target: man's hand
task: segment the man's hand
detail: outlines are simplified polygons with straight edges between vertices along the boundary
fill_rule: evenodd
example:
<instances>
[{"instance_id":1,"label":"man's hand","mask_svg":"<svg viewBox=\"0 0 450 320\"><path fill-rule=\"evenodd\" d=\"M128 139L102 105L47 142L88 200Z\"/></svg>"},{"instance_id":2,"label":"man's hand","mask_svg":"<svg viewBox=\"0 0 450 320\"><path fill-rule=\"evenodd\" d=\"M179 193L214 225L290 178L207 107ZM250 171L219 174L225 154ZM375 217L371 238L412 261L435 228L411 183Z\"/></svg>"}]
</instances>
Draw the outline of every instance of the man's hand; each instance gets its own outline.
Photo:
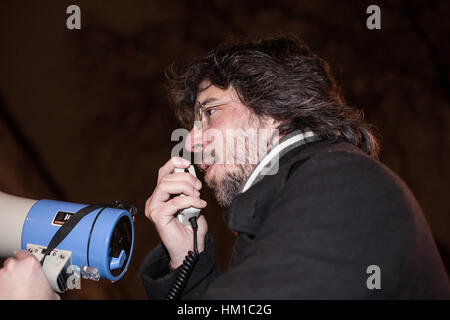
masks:
<instances>
[{"instance_id":1,"label":"man's hand","mask_svg":"<svg viewBox=\"0 0 450 320\"><path fill-rule=\"evenodd\" d=\"M167 163L160 168L158 175L157 185L151 197L146 201L145 210L145 214L154 224L157 231L171 258L170 268L175 269L181 265L189 250L193 250L193 231L191 226L183 226L174 215L180 210L191 207L200 208L206 207L206 202L200 199L201 182L191 174L185 172L173 173L174 168L189 168L190 162L181 158L175 157L170 159ZM206 220L202 214L197 219L198 225L198 249L201 253L204 248L204 240L207 229L207 225ZM177 195L183 193L186 197L178 196L171 198L172 195Z\"/></svg>"},{"instance_id":2,"label":"man's hand","mask_svg":"<svg viewBox=\"0 0 450 320\"><path fill-rule=\"evenodd\" d=\"M29 252L23 250L18 251L15 258L9 258L4 262L3 267L0 271L0 300L57 300L61 298L52 289L44 273L38 260Z\"/></svg>"}]
</instances>

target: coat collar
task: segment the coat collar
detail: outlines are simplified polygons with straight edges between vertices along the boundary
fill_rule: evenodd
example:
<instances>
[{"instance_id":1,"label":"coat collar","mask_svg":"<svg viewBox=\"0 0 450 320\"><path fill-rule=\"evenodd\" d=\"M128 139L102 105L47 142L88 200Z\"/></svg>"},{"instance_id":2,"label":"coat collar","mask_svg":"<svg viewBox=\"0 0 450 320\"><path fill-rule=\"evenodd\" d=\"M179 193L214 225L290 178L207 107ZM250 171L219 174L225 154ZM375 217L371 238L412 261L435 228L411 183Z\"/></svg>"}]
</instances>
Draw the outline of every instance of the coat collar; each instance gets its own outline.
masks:
<instances>
[{"instance_id":1,"label":"coat collar","mask_svg":"<svg viewBox=\"0 0 450 320\"><path fill-rule=\"evenodd\" d=\"M265 219L267 214L270 210L271 206L274 202L274 199L286 182L292 164L306 161L317 149L322 147L331 143L330 141L320 141L319 137L315 136L307 139L303 139L301 143L296 143L293 148L289 148L280 150L279 166L278 173L271 175L264 175L241 193L236 196L230 208L225 212L224 216L229 228L233 231L240 233L245 233L251 236L255 236ZM251 175L255 172L256 168Z\"/></svg>"}]
</instances>

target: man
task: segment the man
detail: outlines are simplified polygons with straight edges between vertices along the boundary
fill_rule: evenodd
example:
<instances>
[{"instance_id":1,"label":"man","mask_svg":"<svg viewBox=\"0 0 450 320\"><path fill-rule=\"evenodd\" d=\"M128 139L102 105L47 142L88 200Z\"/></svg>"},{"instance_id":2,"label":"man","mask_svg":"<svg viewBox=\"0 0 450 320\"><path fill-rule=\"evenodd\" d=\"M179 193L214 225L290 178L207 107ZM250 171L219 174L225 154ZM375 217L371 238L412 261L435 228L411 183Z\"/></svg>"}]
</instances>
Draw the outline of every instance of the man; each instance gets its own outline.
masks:
<instances>
[{"instance_id":1,"label":"man","mask_svg":"<svg viewBox=\"0 0 450 320\"><path fill-rule=\"evenodd\" d=\"M439 299L450 297L448 280L430 231L419 205L403 181L377 160L379 145L370 128L359 113L345 104L326 63L298 40L290 38L274 38L252 43L221 46L180 71L169 70L169 93L178 118L191 129L186 141L187 150L205 155L199 167L205 173L204 180L214 191L218 202L229 209L224 215L229 227L237 235L228 271L222 274L215 262L213 239L204 216L198 217L198 263L183 276L190 279L181 294L182 299ZM141 267L141 275L148 297L155 299L166 298L171 286L180 274L184 259L193 248L193 229L180 224L175 217L178 211L190 207L205 208L206 203L199 198L202 183L187 172L174 172L174 168L188 168L190 162L174 156L160 168L156 188L146 203L146 215L153 223L163 242L149 253ZM257 137L250 135L245 148L245 154L255 142L263 140L259 146L268 146L267 152L250 156L244 162L226 161L235 141L216 139L218 134L226 138L228 129L238 133L232 137L244 142L247 138L243 133L251 129L263 133Z\"/></svg>"},{"instance_id":2,"label":"man","mask_svg":"<svg viewBox=\"0 0 450 320\"><path fill-rule=\"evenodd\" d=\"M61 298L52 289L44 273L38 260L30 253L24 250L22 250L17 252L15 258L9 258L4 262L3 266L0 270L0 300L58 300Z\"/></svg>"}]
</instances>

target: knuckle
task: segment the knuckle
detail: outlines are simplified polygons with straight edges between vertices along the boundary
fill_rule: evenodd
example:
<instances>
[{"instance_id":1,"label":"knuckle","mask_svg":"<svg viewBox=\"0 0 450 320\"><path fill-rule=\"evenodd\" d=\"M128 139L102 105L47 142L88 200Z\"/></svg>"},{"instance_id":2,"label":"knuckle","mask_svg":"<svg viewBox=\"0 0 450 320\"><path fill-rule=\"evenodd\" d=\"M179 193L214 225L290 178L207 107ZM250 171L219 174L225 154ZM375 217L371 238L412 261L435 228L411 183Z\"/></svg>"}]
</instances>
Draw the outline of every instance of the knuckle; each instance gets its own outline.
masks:
<instances>
[{"instance_id":1,"label":"knuckle","mask_svg":"<svg viewBox=\"0 0 450 320\"><path fill-rule=\"evenodd\" d=\"M6 270L12 270L10 269L14 268L15 262L16 260L13 258L9 258L5 260L3 264L3 268Z\"/></svg>"},{"instance_id":2,"label":"knuckle","mask_svg":"<svg viewBox=\"0 0 450 320\"><path fill-rule=\"evenodd\" d=\"M151 203L152 201L152 197L151 197L147 199L145 205L145 215L148 217L150 210Z\"/></svg>"},{"instance_id":3,"label":"knuckle","mask_svg":"<svg viewBox=\"0 0 450 320\"><path fill-rule=\"evenodd\" d=\"M165 167L160 167L158 170L158 179L161 179L162 177L163 172L164 168Z\"/></svg>"},{"instance_id":4,"label":"knuckle","mask_svg":"<svg viewBox=\"0 0 450 320\"><path fill-rule=\"evenodd\" d=\"M155 211L157 210L149 210L147 215L146 216L152 221L156 220L155 219L156 212Z\"/></svg>"},{"instance_id":5,"label":"knuckle","mask_svg":"<svg viewBox=\"0 0 450 320\"><path fill-rule=\"evenodd\" d=\"M154 194L153 194L146 200L145 205L146 209L148 207L150 207L151 203L152 205Z\"/></svg>"},{"instance_id":6,"label":"knuckle","mask_svg":"<svg viewBox=\"0 0 450 320\"><path fill-rule=\"evenodd\" d=\"M171 175L167 175L160 177L159 184L163 182L165 182L169 179L167 178Z\"/></svg>"},{"instance_id":7,"label":"knuckle","mask_svg":"<svg viewBox=\"0 0 450 320\"><path fill-rule=\"evenodd\" d=\"M157 186L155 190L155 193L164 191L166 190L168 186L168 182L163 179L164 180L161 180L159 184Z\"/></svg>"}]
</instances>

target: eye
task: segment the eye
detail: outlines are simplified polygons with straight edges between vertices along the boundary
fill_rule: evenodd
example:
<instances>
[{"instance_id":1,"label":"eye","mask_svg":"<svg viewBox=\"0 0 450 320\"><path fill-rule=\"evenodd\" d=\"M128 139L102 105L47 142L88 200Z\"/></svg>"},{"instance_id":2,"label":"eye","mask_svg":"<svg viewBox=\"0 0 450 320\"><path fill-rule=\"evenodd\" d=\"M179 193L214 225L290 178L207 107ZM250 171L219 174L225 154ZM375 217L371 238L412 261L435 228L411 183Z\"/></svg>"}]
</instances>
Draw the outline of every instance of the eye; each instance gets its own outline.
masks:
<instances>
[{"instance_id":1,"label":"eye","mask_svg":"<svg viewBox=\"0 0 450 320\"><path fill-rule=\"evenodd\" d=\"M205 112L205 113L207 116L208 117L209 117L217 110L213 108L209 108L211 109L207 109Z\"/></svg>"}]
</instances>

